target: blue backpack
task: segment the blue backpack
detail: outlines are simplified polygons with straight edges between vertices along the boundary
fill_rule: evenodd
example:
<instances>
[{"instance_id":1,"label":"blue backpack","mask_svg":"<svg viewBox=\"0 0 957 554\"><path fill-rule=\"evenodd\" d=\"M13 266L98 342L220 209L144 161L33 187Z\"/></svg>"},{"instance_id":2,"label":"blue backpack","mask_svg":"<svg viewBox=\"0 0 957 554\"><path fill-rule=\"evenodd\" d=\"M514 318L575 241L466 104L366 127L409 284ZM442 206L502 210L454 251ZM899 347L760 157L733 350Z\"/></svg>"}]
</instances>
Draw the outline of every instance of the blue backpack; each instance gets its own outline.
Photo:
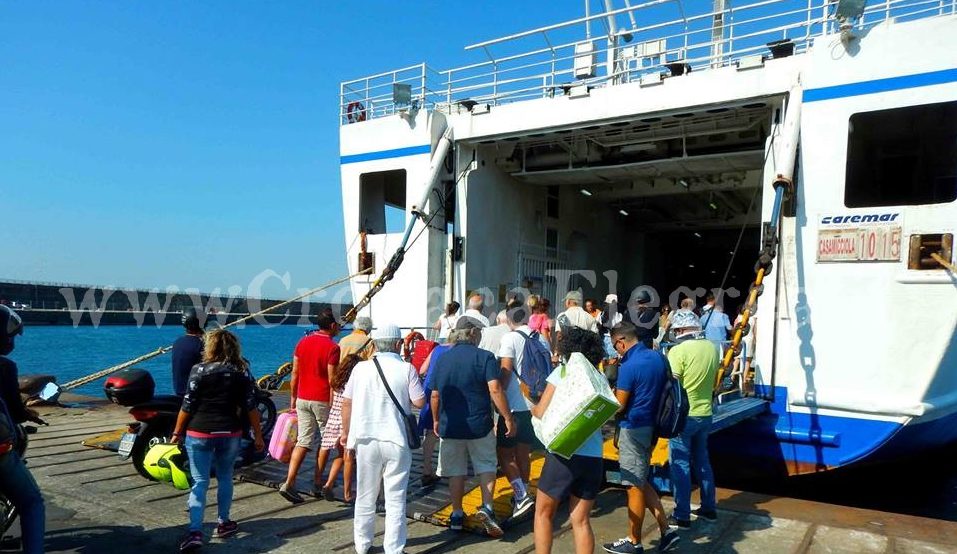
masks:
<instances>
[{"instance_id":1,"label":"blue backpack","mask_svg":"<svg viewBox=\"0 0 957 554\"><path fill-rule=\"evenodd\" d=\"M538 402L546 387L548 377L552 370L551 355L549 351L539 339L539 332L532 332L530 336L521 331L517 331L525 340L523 348L522 367L515 371L520 380L523 394L533 402Z\"/></svg>"},{"instance_id":2,"label":"blue backpack","mask_svg":"<svg viewBox=\"0 0 957 554\"><path fill-rule=\"evenodd\" d=\"M662 438L673 438L679 436L685 428L690 406L687 393L673 373L666 357L662 356L666 375L665 383L660 394L655 417L655 436Z\"/></svg>"}]
</instances>

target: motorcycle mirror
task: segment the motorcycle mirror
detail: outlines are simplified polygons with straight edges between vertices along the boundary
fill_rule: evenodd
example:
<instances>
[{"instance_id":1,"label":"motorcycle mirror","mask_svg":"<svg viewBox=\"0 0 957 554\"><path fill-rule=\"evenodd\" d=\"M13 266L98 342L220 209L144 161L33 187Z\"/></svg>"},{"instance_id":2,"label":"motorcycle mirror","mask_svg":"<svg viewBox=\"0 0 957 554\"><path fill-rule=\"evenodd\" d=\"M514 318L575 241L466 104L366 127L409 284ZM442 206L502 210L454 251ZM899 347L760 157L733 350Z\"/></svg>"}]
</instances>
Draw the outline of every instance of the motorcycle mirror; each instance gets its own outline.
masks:
<instances>
[{"instance_id":1,"label":"motorcycle mirror","mask_svg":"<svg viewBox=\"0 0 957 554\"><path fill-rule=\"evenodd\" d=\"M46 384L41 390L38 395L39 398L45 402L56 402L62 392L60 387L56 384L51 382Z\"/></svg>"}]
</instances>

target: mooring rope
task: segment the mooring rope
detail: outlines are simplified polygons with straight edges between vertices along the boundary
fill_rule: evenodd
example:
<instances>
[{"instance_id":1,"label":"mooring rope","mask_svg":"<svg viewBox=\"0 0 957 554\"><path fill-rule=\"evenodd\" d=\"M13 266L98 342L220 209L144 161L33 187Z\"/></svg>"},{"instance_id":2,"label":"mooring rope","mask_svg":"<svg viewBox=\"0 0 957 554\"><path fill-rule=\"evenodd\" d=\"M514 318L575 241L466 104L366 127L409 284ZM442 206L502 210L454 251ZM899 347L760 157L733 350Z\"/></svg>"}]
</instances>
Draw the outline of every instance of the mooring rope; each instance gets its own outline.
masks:
<instances>
[{"instance_id":1,"label":"mooring rope","mask_svg":"<svg viewBox=\"0 0 957 554\"><path fill-rule=\"evenodd\" d=\"M96 372L87 376L76 379L61 386L61 390L70 390L102 378L119 371L169 352L172 348L171 344L128 361ZM238 319L221 327L225 329L278 309L317 293L370 272L371 268L345 277L344 277L308 291L296 297Z\"/></svg>"}]
</instances>

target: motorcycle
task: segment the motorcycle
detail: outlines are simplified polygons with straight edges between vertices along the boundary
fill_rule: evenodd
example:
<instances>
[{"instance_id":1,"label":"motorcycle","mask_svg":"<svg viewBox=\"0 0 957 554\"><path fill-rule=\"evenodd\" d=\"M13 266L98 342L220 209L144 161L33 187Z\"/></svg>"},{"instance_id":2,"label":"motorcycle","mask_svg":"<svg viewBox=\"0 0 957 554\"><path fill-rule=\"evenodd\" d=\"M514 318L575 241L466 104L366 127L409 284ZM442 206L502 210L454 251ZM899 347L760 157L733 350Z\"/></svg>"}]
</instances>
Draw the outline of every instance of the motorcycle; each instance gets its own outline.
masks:
<instances>
[{"instance_id":1,"label":"motorcycle","mask_svg":"<svg viewBox=\"0 0 957 554\"><path fill-rule=\"evenodd\" d=\"M19 516L17 507L7 498L0 493L0 539L4 536ZM37 431L37 427L32 425L21 425L16 425L17 437L15 448L21 459L26 463L25 454L28 446L29 436ZM38 394L31 395L30 399L39 399L45 402L54 402L59 395L60 388L53 384L45 386ZM46 422L38 417L31 422L40 425L47 426Z\"/></svg>"},{"instance_id":2,"label":"motorcycle","mask_svg":"<svg viewBox=\"0 0 957 554\"><path fill-rule=\"evenodd\" d=\"M126 406L131 406L129 413L134 418L121 438L118 449L118 456L124 460L129 459L138 473L147 479L154 480L145 469L143 462L147 452L154 446L169 442L182 404L182 397L175 395L153 395L154 384L149 373L142 370L123 370L108 379L105 389L108 398L115 403ZM268 437L275 426L277 418L277 409L270 392L256 387L256 409L259 414L262 433L264 437ZM244 437L241 463L248 463L256 459L252 451L252 434L250 430Z\"/></svg>"}]
</instances>

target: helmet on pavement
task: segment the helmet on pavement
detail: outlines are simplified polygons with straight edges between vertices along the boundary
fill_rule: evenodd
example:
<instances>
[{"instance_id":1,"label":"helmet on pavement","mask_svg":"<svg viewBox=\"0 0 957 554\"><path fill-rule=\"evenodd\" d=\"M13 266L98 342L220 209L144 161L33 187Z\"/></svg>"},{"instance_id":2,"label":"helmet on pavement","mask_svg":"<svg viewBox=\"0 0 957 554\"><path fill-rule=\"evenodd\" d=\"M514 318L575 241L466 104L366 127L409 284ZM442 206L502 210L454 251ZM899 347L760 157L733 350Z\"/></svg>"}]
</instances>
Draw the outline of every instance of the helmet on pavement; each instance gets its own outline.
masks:
<instances>
[{"instance_id":1,"label":"helmet on pavement","mask_svg":"<svg viewBox=\"0 0 957 554\"><path fill-rule=\"evenodd\" d=\"M178 444L164 444L154 445L145 455L143 463L144 468L151 478L159 482L171 482L178 490L186 490L190 488L190 476L187 457Z\"/></svg>"}]
</instances>

